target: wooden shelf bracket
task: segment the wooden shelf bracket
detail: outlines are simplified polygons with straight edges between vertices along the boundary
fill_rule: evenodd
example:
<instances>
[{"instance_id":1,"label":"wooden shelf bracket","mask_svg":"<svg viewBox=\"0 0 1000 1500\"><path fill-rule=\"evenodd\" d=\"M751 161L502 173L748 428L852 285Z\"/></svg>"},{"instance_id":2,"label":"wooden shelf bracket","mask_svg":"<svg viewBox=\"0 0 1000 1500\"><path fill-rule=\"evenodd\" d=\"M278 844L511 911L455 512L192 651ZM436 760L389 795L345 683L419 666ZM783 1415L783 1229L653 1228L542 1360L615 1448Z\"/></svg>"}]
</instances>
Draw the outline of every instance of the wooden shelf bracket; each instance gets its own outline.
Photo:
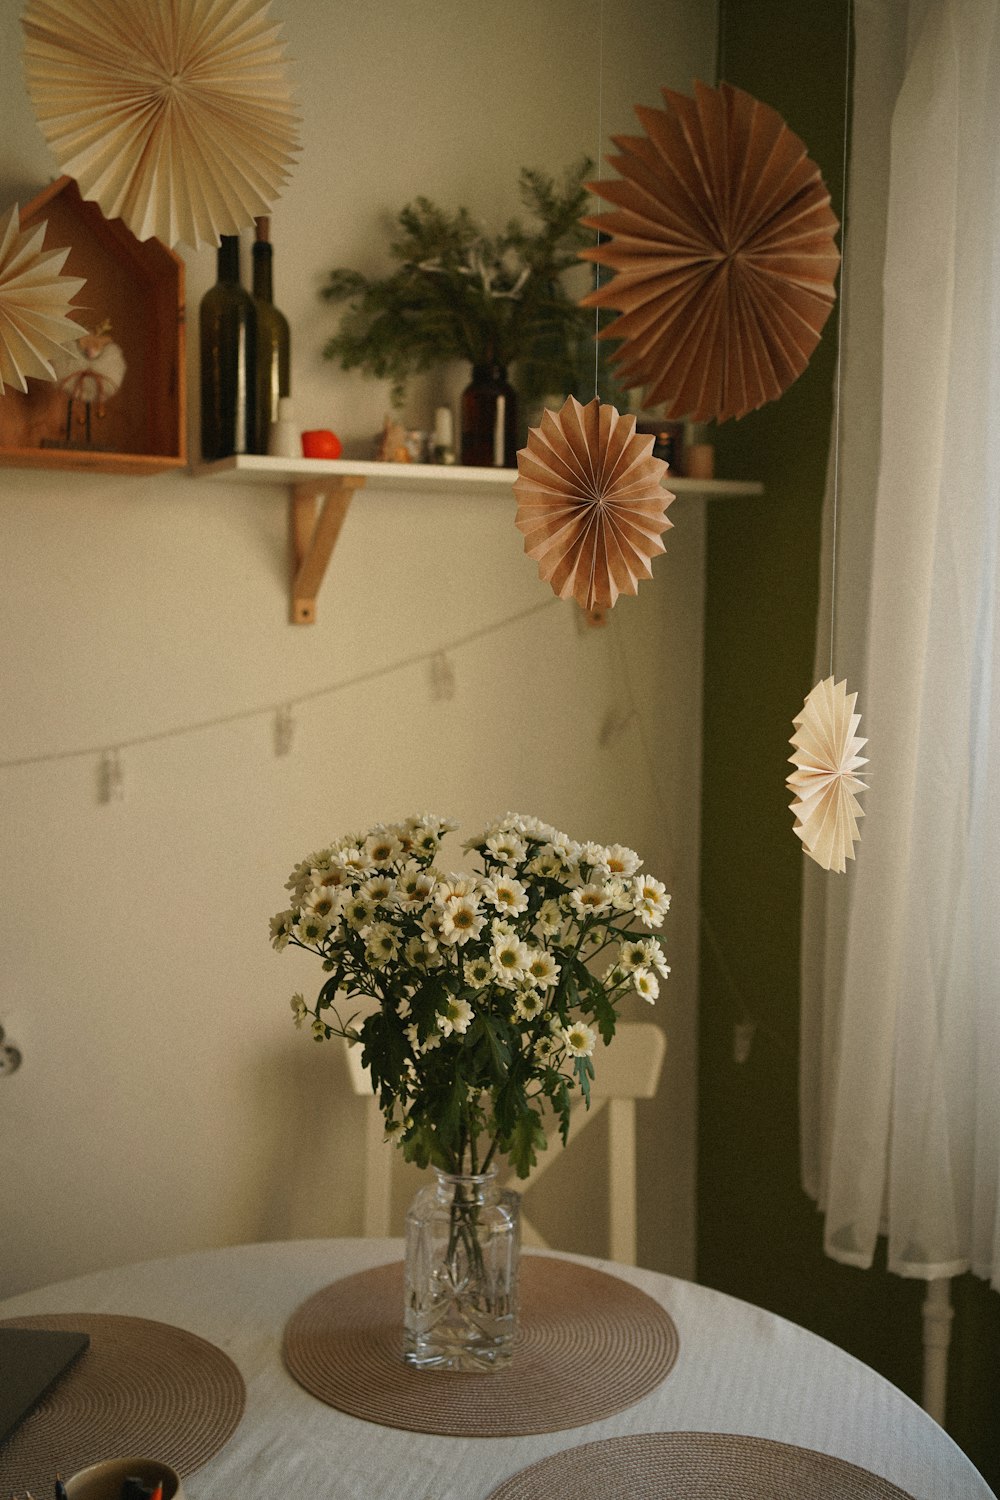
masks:
<instances>
[{"instance_id":1,"label":"wooden shelf bracket","mask_svg":"<svg viewBox=\"0 0 1000 1500\"><path fill-rule=\"evenodd\" d=\"M292 485L290 499L290 544L292 575L290 620L294 624L313 624L316 619L316 599L355 491L365 485L364 475L324 477Z\"/></svg>"}]
</instances>

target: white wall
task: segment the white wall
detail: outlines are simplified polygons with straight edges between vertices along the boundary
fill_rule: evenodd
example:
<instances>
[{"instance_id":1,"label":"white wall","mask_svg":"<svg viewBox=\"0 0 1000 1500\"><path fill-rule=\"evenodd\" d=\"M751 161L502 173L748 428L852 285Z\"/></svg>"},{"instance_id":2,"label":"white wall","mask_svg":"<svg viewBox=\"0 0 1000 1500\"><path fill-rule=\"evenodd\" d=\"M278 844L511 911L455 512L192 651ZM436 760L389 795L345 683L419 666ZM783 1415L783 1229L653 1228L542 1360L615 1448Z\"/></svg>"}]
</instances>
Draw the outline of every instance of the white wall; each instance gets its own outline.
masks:
<instances>
[{"instance_id":1,"label":"white wall","mask_svg":"<svg viewBox=\"0 0 1000 1500\"><path fill-rule=\"evenodd\" d=\"M271 953L266 930L292 863L339 832L425 807L456 815L467 832L507 807L538 814L577 837L632 843L675 892L669 930L674 972L658 1011L670 1039L664 1088L641 1117L641 1259L686 1274L693 1265L694 1039L703 533L701 501L679 500L654 579L616 609L609 629L580 631L575 606L554 603L512 525L513 497L396 496L371 488L354 502L310 628L287 625L286 516L283 492L170 475L144 480L0 469L2 714L0 718L1 1024L25 1057L19 1073L0 1080L0 1295L106 1264L245 1239L360 1233L360 1102L349 1095L339 1056L292 1029L287 996L320 978L300 955ZM391 215L417 192L502 222L522 164L556 170L598 145L598 5L569 0L439 0L350 8L323 0L282 0L303 122L304 152L273 218L277 297L292 322L294 388L303 425L333 425L359 454L385 411L385 391L324 364L317 352L334 321L316 291L335 264L379 265ZM635 129L631 106L710 74L716 17L700 0L604 4L603 133ZM19 0L0 0L5 125L0 134L0 208L27 199L58 171L35 125L20 76ZM534 1217L565 1247L601 1251L600 1232L577 1199L602 1182L583 1143L552 1171ZM187 252L191 385L198 300L214 277L214 251ZM482 630L450 653L458 684L452 701L431 701L427 655ZM97 802L99 752L124 744L125 800ZM293 754L272 754L273 709L300 697ZM454 370L417 391L406 418L416 426L462 373ZM400 1174L399 1208L413 1184Z\"/></svg>"}]
</instances>

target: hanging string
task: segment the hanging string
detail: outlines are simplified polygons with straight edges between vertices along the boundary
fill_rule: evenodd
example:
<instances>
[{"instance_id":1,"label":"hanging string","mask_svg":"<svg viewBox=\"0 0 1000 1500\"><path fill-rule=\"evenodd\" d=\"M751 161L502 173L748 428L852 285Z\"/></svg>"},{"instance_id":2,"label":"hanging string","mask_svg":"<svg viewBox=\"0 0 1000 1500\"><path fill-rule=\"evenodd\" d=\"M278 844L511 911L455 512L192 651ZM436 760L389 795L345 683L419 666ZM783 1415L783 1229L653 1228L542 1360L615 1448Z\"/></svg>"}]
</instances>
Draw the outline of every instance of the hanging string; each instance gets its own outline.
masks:
<instances>
[{"instance_id":1,"label":"hanging string","mask_svg":"<svg viewBox=\"0 0 1000 1500\"><path fill-rule=\"evenodd\" d=\"M604 0L599 0L598 31L598 135L595 167L599 172L603 147L603 93L604 71ZM599 327L600 309L595 306L594 361L594 397L599 400ZM600 263L595 261L595 291L600 290ZM596 246L600 246L600 229L596 233Z\"/></svg>"},{"instance_id":2,"label":"hanging string","mask_svg":"<svg viewBox=\"0 0 1000 1500\"><path fill-rule=\"evenodd\" d=\"M290 721L295 706L332 696L346 690L376 681L458 650L493 634L498 634L523 621L561 605L561 599L552 597L495 622L481 626L443 644L297 695L277 707L272 703L217 716L127 739L116 740L113 752L105 742L68 750L15 758L0 762L0 770L11 769L95 756L102 756L102 765L106 765L113 797L119 799L120 776L115 774L119 751L160 742L263 717L287 715Z\"/></svg>"},{"instance_id":3,"label":"hanging string","mask_svg":"<svg viewBox=\"0 0 1000 1500\"><path fill-rule=\"evenodd\" d=\"M841 258L837 321L837 347L834 396L832 514L830 604L829 676L833 677L836 613L837 553L838 540L841 430L841 406L843 371L843 340L847 261L847 198L849 141L852 14L853 0L847 0L844 87L844 111L841 198Z\"/></svg>"},{"instance_id":4,"label":"hanging string","mask_svg":"<svg viewBox=\"0 0 1000 1500\"><path fill-rule=\"evenodd\" d=\"M623 641L617 613L611 610L608 636L617 658L616 684L624 700L624 709L615 716L622 729L634 726L647 781L668 848L679 847L674 837L670 810L659 780L660 759L654 753L646 733L633 682L628 652ZM748 1060L754 1038L758 1035L765 1037L775 1049L789 1058L794 1057L795 1049L789 1038L763 1024L751 1009L730 964L726 959L717 935L704 906L695 898L694 903L700 926L712 951L729 997L733 1025L732 1059L740 1066Z\"/></svg>"},{"instance_id":5,"label":"hanging string","mask_svg":"<svg viewBox=\"0 0 1000 1500\"><path fill-rule=\"evenodd\" d=\"M727 0L723 0L719 12L719 32L717 44L717 72L716 81L717 85L726 79L725 66L728 16L728 5Z\"/></svg>"}]
</instances>

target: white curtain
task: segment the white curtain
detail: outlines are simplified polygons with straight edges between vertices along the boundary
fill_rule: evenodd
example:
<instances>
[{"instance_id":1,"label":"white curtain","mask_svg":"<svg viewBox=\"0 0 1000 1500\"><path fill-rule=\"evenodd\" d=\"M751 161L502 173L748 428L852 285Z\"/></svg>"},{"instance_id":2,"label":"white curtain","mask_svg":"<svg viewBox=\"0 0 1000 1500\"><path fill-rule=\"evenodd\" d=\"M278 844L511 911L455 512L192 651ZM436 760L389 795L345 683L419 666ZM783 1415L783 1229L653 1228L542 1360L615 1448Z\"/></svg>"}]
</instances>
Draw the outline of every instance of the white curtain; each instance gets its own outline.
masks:
<instances>
[{"instance_id":1,"label":"white curtain","mask_svg":"<svg viewBox=\"0 0 1000 1500\"><path fill-rule=\"evenodd\" d=\"M822 573L829 586L836 534L836 610L822 602L817 677L830 672L830 621L836 621L832 669L858 693L872 779L855 863L843 877L808 870L803 938L802 1144L804 1181L825 1215L825 1249L838 1261L869 1266L878 1234L887 1234L890 1270L933 1280L969 1270L1000 1284L1000 548L1000 0L857 0L850 206L844 298L839 449L827 490L828 543Z\"/></svg>"}]
</instances>

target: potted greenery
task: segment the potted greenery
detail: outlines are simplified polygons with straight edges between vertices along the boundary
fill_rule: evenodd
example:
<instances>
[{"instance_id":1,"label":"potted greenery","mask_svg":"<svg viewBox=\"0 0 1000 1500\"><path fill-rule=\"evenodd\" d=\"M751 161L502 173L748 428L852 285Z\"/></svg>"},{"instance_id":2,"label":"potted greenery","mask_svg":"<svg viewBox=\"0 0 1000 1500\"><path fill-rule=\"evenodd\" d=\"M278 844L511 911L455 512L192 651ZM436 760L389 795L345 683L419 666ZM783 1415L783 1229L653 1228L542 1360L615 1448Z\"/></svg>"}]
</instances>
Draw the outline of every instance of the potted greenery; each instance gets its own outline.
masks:
<instances>
[{"instance_id":1,"label":"potted greenery","mask_svg":"<svg viewBox=\"0 0 1000 1500\"><path fill-rule=\"evenodd\" d=\"M518 437L515 393L508 381L509 368L516 363L519 394L529 404L551 393L580 394L593 358L594 312L581 308L565 286L564 274L579 263L578 252L594 238L579 222L588 200L585 180L593 165L586 157L566 172L561 184L538 170L523 169L518 177L521 197L534 222L529 228L515 217L498 234L488 234L463 206L451 214L420 196L398 214L398 233L388 248L397 268L382 278L343 268L333 271L321 294L329 301L347 305L339 327L322 352L342 367L392 381L393 404L400 405L410 376L459 358L473 365L473 378L462 399L462 463L514 465Z\"/></svg>"}]
</instances>

